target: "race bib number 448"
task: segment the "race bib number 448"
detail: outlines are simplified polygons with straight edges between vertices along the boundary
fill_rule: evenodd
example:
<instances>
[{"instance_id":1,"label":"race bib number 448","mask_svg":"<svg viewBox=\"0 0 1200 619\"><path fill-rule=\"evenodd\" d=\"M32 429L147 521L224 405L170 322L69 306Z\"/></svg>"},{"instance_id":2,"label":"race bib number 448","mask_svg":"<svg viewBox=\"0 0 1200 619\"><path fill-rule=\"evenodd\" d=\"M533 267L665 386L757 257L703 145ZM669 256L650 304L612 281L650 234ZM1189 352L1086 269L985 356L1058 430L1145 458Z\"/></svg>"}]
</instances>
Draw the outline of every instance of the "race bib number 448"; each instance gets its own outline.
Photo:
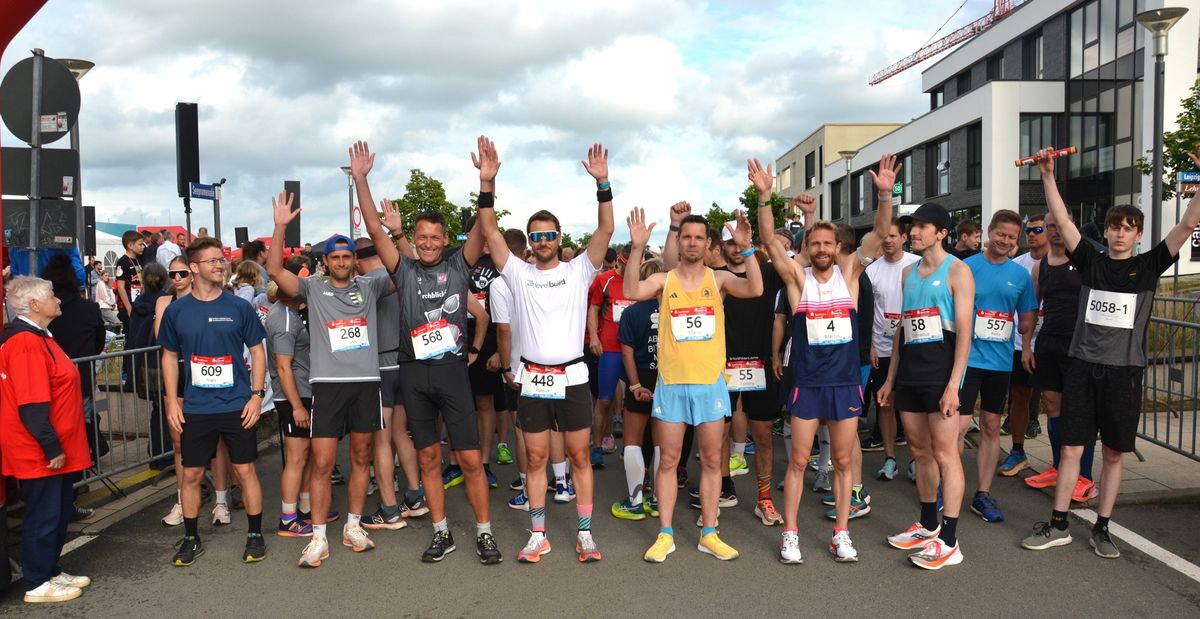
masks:
<instances>
[{"instance_id":1,"label":"race bib number 448","mask_svg":"<svg viewBox=\"0 0 1200 619\"><path fill-rule=\"evenodd\" d=\"M525 363L522 378L522 384L521 395L531 398L565 400L565 389L567 385L566 373L564 368L539 366L535 364Z\"/></svg>"}]
</instances>

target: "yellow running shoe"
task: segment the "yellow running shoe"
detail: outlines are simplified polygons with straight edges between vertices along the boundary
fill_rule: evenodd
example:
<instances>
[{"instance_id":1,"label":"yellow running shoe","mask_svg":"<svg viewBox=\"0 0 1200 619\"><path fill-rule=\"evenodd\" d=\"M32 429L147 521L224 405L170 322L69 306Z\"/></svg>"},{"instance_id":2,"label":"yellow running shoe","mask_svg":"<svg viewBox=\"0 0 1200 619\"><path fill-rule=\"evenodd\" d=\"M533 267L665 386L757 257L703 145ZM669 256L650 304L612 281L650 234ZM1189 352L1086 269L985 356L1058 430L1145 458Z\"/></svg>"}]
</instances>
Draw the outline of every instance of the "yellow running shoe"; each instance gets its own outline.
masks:
<instances>
[{"instance_id":1,"label":"yellow running shoe","mask_svg":"<svg viewBox=\"0 0 1200 619\"><path fill-rule=\"evenodd\" d=\"M667 556L675 551L675 547L672 535L660 532L657 537L656 542L648 549L644 555L644 560L648 562L660 563L664 562Z\"/></svg>"},{"instance_id":2,"label":"yellow running shoe","mask_svg":"<svg viewBox=\"0 0 1200 619\"><path fill-rule=\"evenodd\" d=\"M700 551L714 556L718 559L726 561L738 558L739 553L720 539L716 532L702 536L697 547Z\"/></svg>"}]
</instances>

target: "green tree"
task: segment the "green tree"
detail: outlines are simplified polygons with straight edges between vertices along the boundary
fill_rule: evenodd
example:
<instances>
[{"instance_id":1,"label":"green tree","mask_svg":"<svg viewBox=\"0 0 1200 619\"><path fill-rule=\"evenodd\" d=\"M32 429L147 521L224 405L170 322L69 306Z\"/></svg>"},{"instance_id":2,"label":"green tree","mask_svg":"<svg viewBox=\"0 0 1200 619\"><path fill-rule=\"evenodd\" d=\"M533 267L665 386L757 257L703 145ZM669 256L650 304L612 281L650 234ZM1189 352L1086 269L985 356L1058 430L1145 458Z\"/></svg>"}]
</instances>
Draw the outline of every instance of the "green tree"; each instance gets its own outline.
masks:
<instances>
[{"instance_id":1,"label":"green tree","mask_svg":"<svg viewBox=\"0 0 1200 619\"><path fill-rule=\"evenodd\" d=\"M711 228L718 229L726 223L735 219L735 212L723 210L716 202L712 202L709 210L704 216Z\"/></svg>"},{"instance_id":2,"label":"green tree","mask_svg":"<svg viewBox=\"0 0 1200 619\"><path fill-rule=\"evenodd\" d=\"M593 234L592 232L587 232L580 236L580 237L576 243L579 248L585 248L589 245L592 238Z\"/></svg>"},{"instance_id":3,"label":"green tree","mask_svg":"<svg viewBox=\"0 0 1200 619\"><path fill-rule=\"evenodd\" d=\"M1175 191L1177 174L1182 171L1189 171L1194 167L1186 153L1195 151L1200 142L1200 80L1197 80L1190 89L1190 93L1182 102L1182 109L1176 120L1178 127L1176 131L1164 132L1164 146L1162 188L1163 201L1175 197ZM1143 175L1153 175L1153 150L1148 148L1145 156L1139 158L1135 165ZM1153 136L1148 133L1147 137L1151 140Z\"/></svg>"},{"instance_id":4,"label":"green tree","mask_svg":"<svg viewBox=\"0 0 1200 619\"><path fill-rule=\"evenodd\" d=\"M403 197L393 201L402 215L404 232L411 235L417 215L425 211L439 212L446 220L446 232L452 240L462 231L462 219L460 207L447 200L445 190L441 181L429 176L420 169L412 169Z\"/></svg>"},{"instance_id":5,"label":"green tree","mask_svg":"<svg viewBox=\"0 0 1200 619\"><path fill-rule=\"evenodd\" d=\"M568 247L574 249L578 249L579 245L571 236L568 232L563 232L561 236L561 240L560 245L563 247Z\"/></svg>"},{"instance_id":6,"label":"green tree","mask_svg":"<svg viewBox=\"0 0 1200 619\"><path fill-rule=\"evenodd\" d=\"M752 233L757 237L758 224L757 219L757 211L759 200L759 191L754 185L750 185L739 198L742 208L746 210ZM774 221L778 227L785 219L786 200L777 193L773 192L768 200L774 217Z\"/></svg>"}]
</instances>

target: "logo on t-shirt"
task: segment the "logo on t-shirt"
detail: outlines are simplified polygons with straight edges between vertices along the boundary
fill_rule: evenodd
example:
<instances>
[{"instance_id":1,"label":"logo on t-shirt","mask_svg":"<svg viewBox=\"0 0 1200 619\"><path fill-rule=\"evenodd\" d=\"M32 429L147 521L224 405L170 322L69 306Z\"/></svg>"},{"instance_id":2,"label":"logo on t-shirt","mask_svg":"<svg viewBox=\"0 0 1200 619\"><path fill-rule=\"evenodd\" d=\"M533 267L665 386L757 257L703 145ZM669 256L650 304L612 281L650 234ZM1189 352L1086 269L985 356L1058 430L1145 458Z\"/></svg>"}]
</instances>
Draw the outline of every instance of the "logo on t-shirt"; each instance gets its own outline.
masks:
<instances>
[{"instance_id":1,"label":"logo on t-shirt","mask_svg":"<svg viewBox=\"0 0 1200 619\"><path fill-rule=\"evenodd\" d=\"M711 297L713 294L712 290L706 287L702 289L702 294L701 296L705 298Z\"/></svg>"},{"instance_id":2,"label":"logo on t-shirt","mask_svg":"<svg viewBox=\"0 0 1200 619\"><path fill-rule=\"evenodd\" d=\"M209 323L220 322L233 322L233 318L229 317L209 317L208 320Z\"/></svg>"},{"instance_id":3,"label":"logo on t-shirt","mask_svg":"<svg viewBox=\"0 0 1200 619\"><path fill-rule=\"evenodd\" d=\"M351 303L355 305L363 305L363 298L361 292L355 290L349 292L348 296Z\"/></svg>"}]
</instances>

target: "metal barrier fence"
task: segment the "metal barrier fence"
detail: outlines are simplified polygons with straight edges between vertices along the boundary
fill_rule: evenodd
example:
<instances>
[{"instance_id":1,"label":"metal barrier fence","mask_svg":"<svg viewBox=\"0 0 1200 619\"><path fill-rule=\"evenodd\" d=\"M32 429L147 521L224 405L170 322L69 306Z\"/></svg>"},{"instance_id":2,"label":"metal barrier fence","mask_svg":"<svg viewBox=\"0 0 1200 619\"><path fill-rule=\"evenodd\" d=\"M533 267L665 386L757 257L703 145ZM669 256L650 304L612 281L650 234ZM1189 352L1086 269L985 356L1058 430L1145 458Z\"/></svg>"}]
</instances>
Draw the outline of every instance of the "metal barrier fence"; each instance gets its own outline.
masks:
<instances>
[{"instance_id":1,"label":"metal barrier fence","mask_svg":"<svg viewBox=\"0 0 1200 619\"><path fill-rule=\"evenodd\" d=\"M109 343L104 354L74 359L86 386L88 376L94 377L90 399L85 398L85 419L94 461L93 467L85 472L77 486L99 481L120 497L125 492L112 480L114 476L144 467L162 470L174 465L173 443L162 412L163 388L157 372L160 346L121 351L123 341L118 339Z\"/></svg>"},{"instance_id":2,"label":"metal barrier fence","mask_svg":"<svg viewBox=\"0 0 1200 619\"><path fill-rule=\"evenodd\" d=\"M1200 401L1197 397L1197 387L1200 383L1200 317L1195 316L1200 304L1200 300L1191 298L1160 297L1155 300L1154 314L1149 325L1147 339L1147 365L1144 377L1144 403L1138 434L1140 438L1199 461L1200 454L1197 450L1197 418Z\"/></svg>"}]
</instances>

